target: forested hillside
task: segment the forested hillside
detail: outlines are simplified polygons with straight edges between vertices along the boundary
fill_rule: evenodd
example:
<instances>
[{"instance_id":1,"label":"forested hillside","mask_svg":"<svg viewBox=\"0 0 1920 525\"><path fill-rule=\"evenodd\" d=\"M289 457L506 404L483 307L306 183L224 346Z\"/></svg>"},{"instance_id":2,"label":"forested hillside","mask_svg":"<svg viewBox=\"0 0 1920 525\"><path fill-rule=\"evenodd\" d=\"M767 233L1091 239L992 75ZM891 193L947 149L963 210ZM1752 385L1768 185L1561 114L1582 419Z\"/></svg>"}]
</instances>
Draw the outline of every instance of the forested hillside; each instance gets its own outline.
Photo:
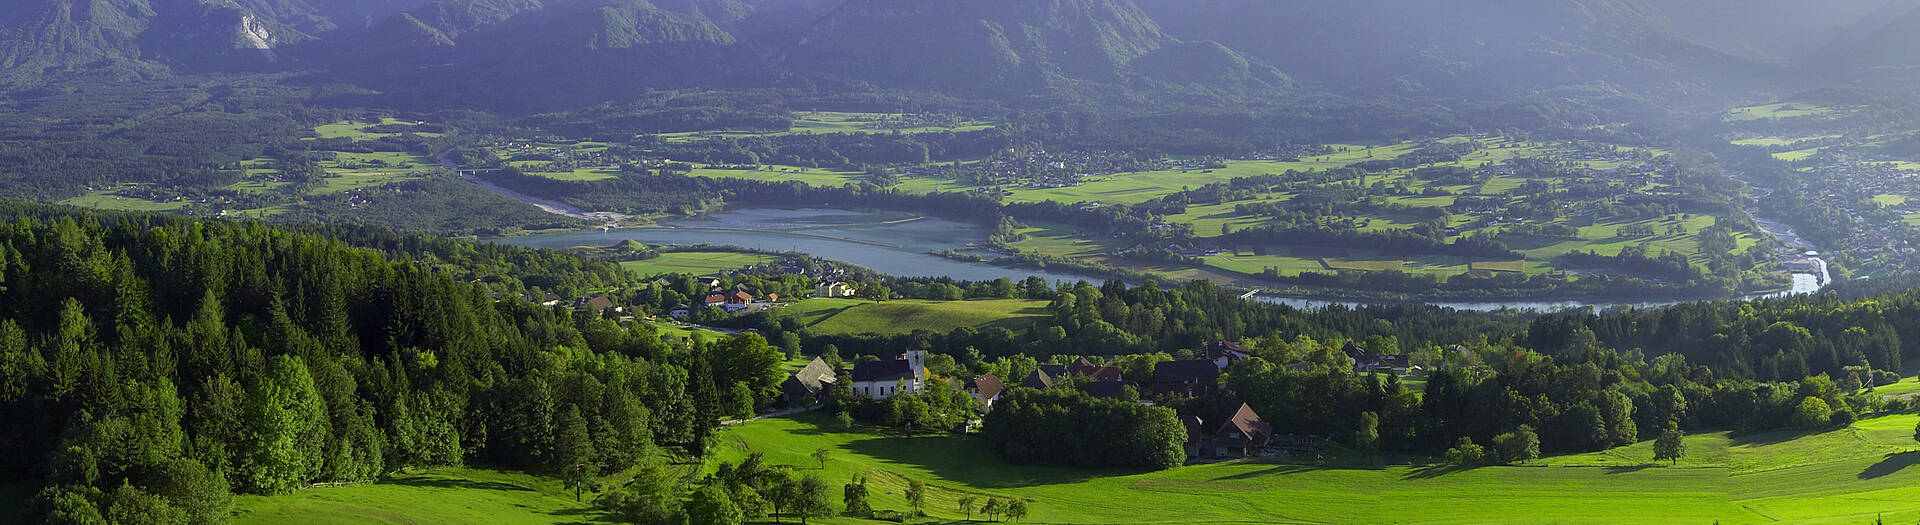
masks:
<instances>
[{"instance_id":1,"label":"forested hillside","mask_svg":"<svg viewBox=\"0 0 1920 525\"><path fill-rule=\"evenodd\" d=\"M669 347L651 330L519 301L490 299L484 287L436 265L397 262L337 240L250 225L56 216L11 222L0 235L5 287L0 302L0 410L12 424L0 432L6 478L44 487L29 506L37 519L122 522L135 516L222 522L228 491L267 494L296 490L314 482L368 480L407 466L482 463L547 472L613 472L652 458L656 443L695 449L717 415L708 406L716 385L745 385L762 404L772 397L779 355L756 336L726 342L726 362L707 363L705 345ZM428 260L482 263L511 275L560 263L520 258L511 250L475 247L347 230L335 233Z\"/></svg>"}]
</instances>

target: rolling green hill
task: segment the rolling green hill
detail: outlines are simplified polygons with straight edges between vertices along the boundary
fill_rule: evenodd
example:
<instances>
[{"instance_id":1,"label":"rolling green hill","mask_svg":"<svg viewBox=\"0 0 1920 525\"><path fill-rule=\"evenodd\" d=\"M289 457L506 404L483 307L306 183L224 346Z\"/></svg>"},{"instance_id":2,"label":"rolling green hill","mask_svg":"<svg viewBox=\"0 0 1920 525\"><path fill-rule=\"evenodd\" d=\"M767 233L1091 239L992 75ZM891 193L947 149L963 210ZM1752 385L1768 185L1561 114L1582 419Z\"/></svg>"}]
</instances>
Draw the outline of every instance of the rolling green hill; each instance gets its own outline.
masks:
<instances>
[{"instance_id":1,"label":"rolling green hill","mask_svg":"<svg viewBox=\"0 0 1920 525\"><path fill-rule=\"evenodd\" d=\"M750 451L765 453L768 463L794 465L804 474L817 468L808 455L814 448L828 448L832 457L822 475L831 482L862 472L870 476L875 509L906 510L903 492L907 479L923 480L932 488L925 510L937 520L963 519L954 502L964 496L1022 498L1034 509L1029 521L1047 523L1337 523L1360 522L1476 523L1758 523L1782 520L1804 523L1870 523L1879 515L1891 523L1920 519L1920 468L1912 468L1920 456L1909 452L1914 416L1893 416L1864 420L1850 428L1823 433L1707 434L1688 438L1689 458L1678 467L1650 466L1651 448L1645 443L1606 454L1555 457L1532 466L1461 469L1407 466L1408 457L1381 468L1334 452L1324 465L1252 461L1190 466L1150 473L1009 465L994 457L979 438L942 436L907 437L866 432L841 433L825 416L767 419L721 433L719 461L737 461Z\"/></svg>"}]
</instances>

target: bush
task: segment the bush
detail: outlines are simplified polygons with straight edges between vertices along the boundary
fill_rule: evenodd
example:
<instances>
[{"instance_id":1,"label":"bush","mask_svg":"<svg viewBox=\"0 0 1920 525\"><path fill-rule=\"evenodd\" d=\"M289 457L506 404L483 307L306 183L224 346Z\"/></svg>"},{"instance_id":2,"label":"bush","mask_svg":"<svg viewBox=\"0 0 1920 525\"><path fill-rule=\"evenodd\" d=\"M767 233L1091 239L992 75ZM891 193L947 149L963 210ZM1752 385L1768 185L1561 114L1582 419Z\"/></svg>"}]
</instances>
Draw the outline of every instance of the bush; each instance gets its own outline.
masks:
<instances>
[{"instance_id":1,"label":"bush","mask_svg":"<svg viewBox=\"0 0 1920 525\"><path fill-rule=\"evenodd\" d=\"M1804 430L1815 430L1827 428L1833 425L1832 417L1834 413L1826 401L1813 397L1807 397L1797 407L1792 421L1794 428Z\"/></svg>"},{"instance_id":2,"label":"bush","mask_svg":"<svg viewBox=\"0 0 1920 525\"><path fill-rule=\"evenodd\" d=\"M1448 450L1445 455L1447 463L1454 466L1467 467L1480 465L1485 462L1486 456L1484 448L1472 442L1471 438L1462 437L1456 446Z\"/></svg>"},{"instance_id":3,"label":"bush","mask_svg":"<svg viewBox=\"0 0 1920 525\"><path fill-rule=\"evenodd\" d=\"M1829 418L1829 423L1831 427L1843 427L1851 425L1855 421L1856 416L1853 410L1847 407L1843 407L1832 412Z\"/></svg>"}]
</instances>

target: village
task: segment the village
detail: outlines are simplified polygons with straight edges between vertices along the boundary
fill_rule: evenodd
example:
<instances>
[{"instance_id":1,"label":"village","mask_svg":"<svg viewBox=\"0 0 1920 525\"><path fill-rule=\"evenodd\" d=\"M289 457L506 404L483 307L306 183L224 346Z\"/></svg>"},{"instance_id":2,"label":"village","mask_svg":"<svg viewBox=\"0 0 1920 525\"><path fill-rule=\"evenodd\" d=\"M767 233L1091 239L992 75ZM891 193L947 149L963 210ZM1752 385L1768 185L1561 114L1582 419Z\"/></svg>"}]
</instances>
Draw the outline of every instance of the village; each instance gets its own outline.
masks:
<instances>
[{"instance_id":1,"label":"village","mask_svg":"<svg viewBox=\"0 0 1920 525\"><path fill-rule=\"evenodd\" d=\"M989 373L968 377L940 377L930 373L925 350L908 350L892 359L862 359L846 367L836 367L820 356L786 377L781 387L786 405L804 410L817 408L836 392L862 400L877 401L921 392L939 381L970 396L978 416L990 411L1009 389L1072 389L1095 399L1131 401L1153 406L1159 400L1203 398L1221 388L1224 375L1231 366L1254 355L1248 347L1233 341L1216 341L1195 352L1193 358L1154 363L1150 381L1129 382L1120 367L1097 364L1082 356L1069 362L1044 363L1014 382ZM1179 415L1186 432L1185 449L1190 464L1254 457L1318 458L1320 445L1333 438L1329 436L1292 432L1277 428L1244 403L1228 418L1211 422L1189 414ZM1354 374L1421 375L1427 372L1404 356L1375 353L1349 341L1339 353ZM1454 362L1472 362L1474 354L1463 346L1448 348ZM974 430L979 421L977 416L951 431L964 433ZM1298 362L1285 365L1291 371L1310 370L1314 363Z\"/></svg>"}]
</instances>

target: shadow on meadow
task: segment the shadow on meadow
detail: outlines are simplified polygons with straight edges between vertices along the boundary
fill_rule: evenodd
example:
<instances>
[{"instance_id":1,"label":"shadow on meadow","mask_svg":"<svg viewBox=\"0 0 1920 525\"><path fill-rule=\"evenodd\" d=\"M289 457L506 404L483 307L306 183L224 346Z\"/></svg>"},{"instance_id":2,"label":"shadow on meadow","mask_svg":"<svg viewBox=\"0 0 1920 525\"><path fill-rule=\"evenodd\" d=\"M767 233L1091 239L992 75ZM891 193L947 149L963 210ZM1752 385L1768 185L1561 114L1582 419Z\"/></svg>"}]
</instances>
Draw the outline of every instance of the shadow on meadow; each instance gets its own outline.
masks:
<instances>
[{"instance_id":1,"label":"shadow on meadow","mask_svg":"<svg viewBox=\"0 0 1920 525\"><path fill-rule=\"evenodd\" d=\"M1729 434L1730 446L1763 446L1781 444L1801 438L1821 434L1828 431L1776 430L1752 432L1744 431Z\"/></svg>"},{"instance_id":2,"label":"shadow on meadow","mask_svg":"<svg viewBox=\"0 0 1920 525\"><path fill-rule=\"evenodd\" d=\"M505 491L532 492L532 488L509 483L434 476L435 477L412 477L395 479L384 482L388 484L415 487L449 488L460 489Z\"/></svg>"},{"instance_id":3,"label":"shadow on meadow","mask_svg":"<svg viewBox=\"0 0 1920 525\"><path fill-rule=\"evenodd\" d=\"M1896 473L1920 462L1920 452L1902 452L1900 453L1891 453L1884 456L1882 460L1868 467L1858 474L1857 479L1868 480L1882 477Z\"/></svg>"},{"instance_id":4,"label":"shadow on meadow","mask_svg":"<svg viewBox=\"0 0 1920 525\"><path fill-rule=\"evenodd\" d=\"M1214 481L1253 479L1271 476L1277 476L1295 474L1330 469L1326 467L1320 467L1307 465L1289 464L1278 464L1266 469L1216 477Z\"/></svg>"},{"instance_id":5,"label":"shadow on meadow","mask_svg":"<svg viewBox=\"0 0 1920 525\"><path fill-rule=\"evenodd\" d=\"M1130 475L1138 472L1115 470L1093 470L1062 467L1014 465L1003 460L989 450L984 440L976 437L937 435L912 436L871 436L846 442L841 447L848 451L873 458L883 466L894 464L920 469L944 479L981 489L1000 489L1059 484L1076 483L1099 477Z\"/></svg>"},{"instance_id":6,"label":"shadow on meadow","mask_svg":"<svg viewBox=\"0 0 1920 525\"><path fill-rule=\"evenodd\" d=\"M1401 479L1406 480L1419 480L1439 478L1447 475L1475 470L1480 467L1470 467L1440 464L1411 468Z\"/></svg>"},{"instance_id":7,"label":"shadow on meadow","mask_svg":"<svg viewBox=\"0 0 1920 525\"><path fill-rule=\"evenodd\" d=\"M550 512L549 515L559 517L570 518L565 521L558 521L556 525L595 525L619 523L630 523L617 514L594 508L582 507L564 509Z\"/></svg>"}]
</instances>

